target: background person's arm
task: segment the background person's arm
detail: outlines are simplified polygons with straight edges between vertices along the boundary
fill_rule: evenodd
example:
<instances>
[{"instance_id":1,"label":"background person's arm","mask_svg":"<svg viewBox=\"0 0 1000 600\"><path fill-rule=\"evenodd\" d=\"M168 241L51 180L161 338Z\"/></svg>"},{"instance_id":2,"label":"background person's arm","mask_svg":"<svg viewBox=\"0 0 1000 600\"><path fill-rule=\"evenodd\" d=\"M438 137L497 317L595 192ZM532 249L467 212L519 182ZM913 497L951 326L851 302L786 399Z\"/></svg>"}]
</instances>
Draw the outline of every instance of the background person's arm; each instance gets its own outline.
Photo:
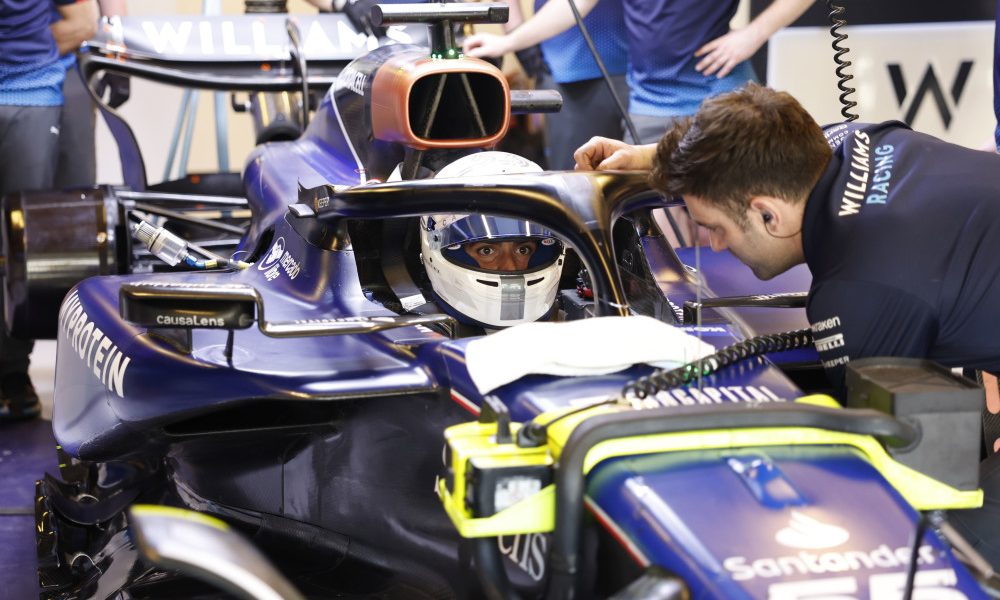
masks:
<instances>
[{"instance_id":1,"label":"background person's arm","mask_svg":"<svg viewBox=\"0 0 1000 600\"><path fill-rule=\"evenodd\" d=\"M744 28L734 30L704 45L695 52L695 57L703 57L696 65L695 69L706 75L716 74L719 78L725 77L739 64L753 55L774 33L793 22L806 11L815 0L775 0Z\"/></svg>"},{"instance_id":2,"label":"background person's arm","mask_svg":"<svg viewBox=\"0 0 1000 600\"><path fill-rule=\"evenodd\" d=\"M95 0L81 0L75 3L56 6L62 18L51 25L51 31L56 43L60 55L76 50L84 42L92 38L97 32L99 13Z\"/></svg>"},{"instance_id":3,"label":"background person's arm","mask_svg":"<svg viewBox=\"0 0 1000 600\"><path fill-rule=\"evenodd\" d=\"M463 44L463 53L473 57L497 57L510 52L515 52L537 44L565 31L575 24L575 20L567 0L550 0L529 19L506 35L498 35L485 33L470 35ZM599 0L574 0L581 15L586 17Z\"/></svg>"}]
</instances>

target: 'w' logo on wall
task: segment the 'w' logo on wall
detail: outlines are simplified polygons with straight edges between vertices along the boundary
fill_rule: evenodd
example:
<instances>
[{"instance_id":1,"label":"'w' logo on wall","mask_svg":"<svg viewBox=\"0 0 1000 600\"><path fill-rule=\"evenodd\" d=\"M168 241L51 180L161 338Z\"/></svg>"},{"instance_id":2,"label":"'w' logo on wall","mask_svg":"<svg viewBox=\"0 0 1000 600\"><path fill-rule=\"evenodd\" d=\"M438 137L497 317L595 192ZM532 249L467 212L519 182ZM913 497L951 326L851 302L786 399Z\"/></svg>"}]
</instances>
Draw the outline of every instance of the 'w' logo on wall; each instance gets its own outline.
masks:
<instances>
[{"instance_id":1,"label":"'w' logo on wall","mask_svg":"<svg viewBox=\"0 0 1000 600\"><path fill-rule=\"evenodd\" d=\"M952 102L950 106L932 64L928 66L916 90L910 96L900 64L889 64L888 69L893 85L899 107L905 109L903 120L908 126L912 124L927 95L930 94L936 104L944 125L947 130L951 121L969 77L974 61L962 61L949 90Z\"/></svg>"}]
</instances>

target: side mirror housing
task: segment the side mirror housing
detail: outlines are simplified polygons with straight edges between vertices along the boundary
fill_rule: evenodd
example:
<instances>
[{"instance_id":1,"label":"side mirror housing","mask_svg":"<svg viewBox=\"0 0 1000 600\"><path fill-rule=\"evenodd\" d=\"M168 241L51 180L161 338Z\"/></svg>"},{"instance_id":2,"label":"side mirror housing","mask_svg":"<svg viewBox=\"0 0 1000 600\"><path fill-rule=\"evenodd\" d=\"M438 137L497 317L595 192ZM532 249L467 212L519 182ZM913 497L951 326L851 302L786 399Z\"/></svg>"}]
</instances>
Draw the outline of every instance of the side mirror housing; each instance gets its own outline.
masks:
<instances>
[{"instance_id":1,"label":"side mirror housing","mask_svg":"<svg viewBox=\"0 0 1000 600\"><path fill-rule=\"evenodd\" d=\"M227 285L152 282L138 282L121 285L119 311L124 320L147 328L196 329L222 329L226 330L247 329L256 322L258 294L252 287L238 284Z\"/></svg>"}]
</instances>

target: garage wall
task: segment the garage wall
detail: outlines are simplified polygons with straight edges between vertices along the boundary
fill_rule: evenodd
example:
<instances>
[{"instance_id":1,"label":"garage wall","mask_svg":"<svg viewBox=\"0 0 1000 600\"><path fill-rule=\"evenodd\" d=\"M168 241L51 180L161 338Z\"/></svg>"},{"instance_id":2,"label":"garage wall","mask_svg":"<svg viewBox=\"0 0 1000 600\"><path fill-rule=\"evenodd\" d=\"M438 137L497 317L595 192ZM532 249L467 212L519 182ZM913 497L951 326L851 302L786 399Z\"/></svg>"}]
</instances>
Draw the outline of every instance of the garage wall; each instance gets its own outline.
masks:
<instances>
[{"instance_id":1,"label":"garage wall","mask_svg":"<svg viewBox=\"0 0 1000 600\"><path fill-rule=\"evenodd\" d=\"M848 84L858 91L850 97L859 104L856 110L862 121L902 120L916 129L972 148L991 147L995 121L992 109L993 20L995 0L965 0L961 2L941 2L937 0L838 0L846 9L847 25L841 30L849 36L844 44L851 49L846 58L853 63L849 71L855 78ZM766 53L766 80L769 85L792 92L821 124L842 121L826 2L818 2L797 24L773 36ZM768 2L753 0L754 12L759 12Z\"/></svg>"}]
</instances>

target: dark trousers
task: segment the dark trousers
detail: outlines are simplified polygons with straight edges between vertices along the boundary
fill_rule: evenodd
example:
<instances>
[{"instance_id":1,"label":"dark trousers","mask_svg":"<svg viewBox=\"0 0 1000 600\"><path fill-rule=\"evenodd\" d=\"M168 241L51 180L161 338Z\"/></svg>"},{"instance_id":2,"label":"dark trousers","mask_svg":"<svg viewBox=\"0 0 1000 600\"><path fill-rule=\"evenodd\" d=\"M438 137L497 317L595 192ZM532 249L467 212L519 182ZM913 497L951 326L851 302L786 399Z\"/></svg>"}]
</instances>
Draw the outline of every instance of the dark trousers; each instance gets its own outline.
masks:
<instances>
[{"instance_id":1,"label":"dark trousers","mask_svg":"<svg viewBox=\"0 0 1000 600\"><path fill-rule=\"evenodd\" d=\"M63 189L94 186L96 182L96 154L95 141L96 109L92 98L86 89L77 68L72 68L67 71L63 88L64 102L61 113L58 158L53 187L57 189Z\"/></svg>"},{"instance_id":2,"label":"dark trousers","mask_svg":"<svg viewBox=\"0 0 1000 600\"><path fill-rule=\"evenodd\" d=\"M554 82L546 72L536 81L536 89L554 89L559 91L563 99L563 105L560 112L545 115L546 155L549 170L573 170L575 163L572 156L574 151L595 135L621 140L622 131L621 116L604 80L600 78L560 84ZM611 78L617 93L627 108L628 87L623 74Z\"/></svg>"},{"instance_id":3,"label":"dark trousers","mask_svg":"<svg viewBox=\"0 0 1000 600\"><path fill-rule=\"evenodd\" d=\"M14 192L39 189L51 189L53 184L59 134L60 107L0 106L0 196ZM0 327L0 375L15 372L27 372L33 341L7 337L6 327ZM3 299L0 293L0 309L3 309Z\"/></svg>"}]
</instances>

